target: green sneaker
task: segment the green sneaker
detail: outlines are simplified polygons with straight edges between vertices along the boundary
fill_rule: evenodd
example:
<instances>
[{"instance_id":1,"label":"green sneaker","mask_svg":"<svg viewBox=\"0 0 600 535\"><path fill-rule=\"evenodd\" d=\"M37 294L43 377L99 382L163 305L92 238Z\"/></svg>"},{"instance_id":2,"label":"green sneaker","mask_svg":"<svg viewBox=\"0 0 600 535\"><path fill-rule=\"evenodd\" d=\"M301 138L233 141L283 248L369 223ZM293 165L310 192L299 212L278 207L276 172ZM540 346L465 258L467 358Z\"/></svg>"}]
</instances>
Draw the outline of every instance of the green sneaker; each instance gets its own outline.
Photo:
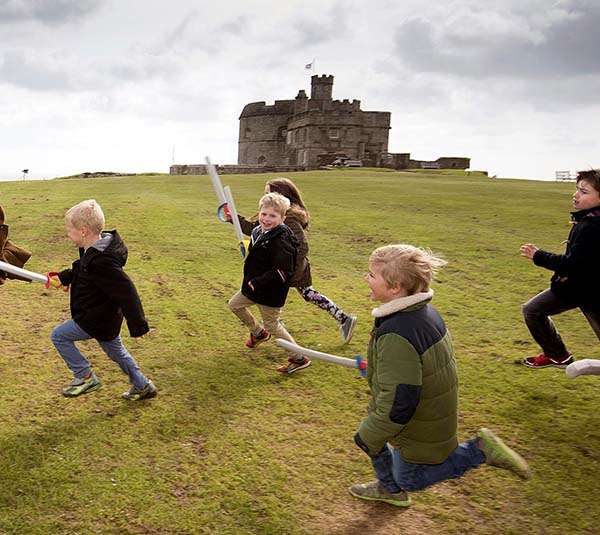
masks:
<instances>
[{"instance_id":1,"label":"green sneaker","mask_svg":"<svg viewBox=\"0 0 600 535\"><path fill-rule=\"evenodd\" d=\"M129 401L136 401L153 398L157 396L158 391L154 384L150 380L147 385L141 389L139 389L134 386L131 387L129 391L123 393L122 398Z\"/></svg>"},{"instance_id":2,"label":"green sneaker","mask_svg":"<svg viewBox=\"0 0 600 535\"><path fill-rule=\"evenodd\" d=\"M102 384L93 371L87 378L74 378L72 382L66 387L62 389L62 395L66 397L75 397L92 392L101 388Z\"/></svg>"},{"instance_id":3,"label":"green sneaker","mask_svg":"<svg viewBox=\"0 0 600 535\"><path fill-rule=\"evenodd\" d=\"M487 464L512 471L520 477L528 480L531 476L531 472L527 463L520 455L510 448L490 430L486 428L481 428L478 432L479 444L479 448L484 452Z\"/></svg>"},{"instance_id":4,"label":"green sneaker","mask_svg":"<svg viewBox=\"0 0 600 535\"><path fill-rule=\"evenodd\" d=\"M390 493L380 484L378 480L375 480L365 484L357 484L348 488L350 494L358 498L366 500L379 501L391 504L400 507L407 507L411 504L411 500L406 491L402 490L396 493Z\"/></svg>"}]
</instances>

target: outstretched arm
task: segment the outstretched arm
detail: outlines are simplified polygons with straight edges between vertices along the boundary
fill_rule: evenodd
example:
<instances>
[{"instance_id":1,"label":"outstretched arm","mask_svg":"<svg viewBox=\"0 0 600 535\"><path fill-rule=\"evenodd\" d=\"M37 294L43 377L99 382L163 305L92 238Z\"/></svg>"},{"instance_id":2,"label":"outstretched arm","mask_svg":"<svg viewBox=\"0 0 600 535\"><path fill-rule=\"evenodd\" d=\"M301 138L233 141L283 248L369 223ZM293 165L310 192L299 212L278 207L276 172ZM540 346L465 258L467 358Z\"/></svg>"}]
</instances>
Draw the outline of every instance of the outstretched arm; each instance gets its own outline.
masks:
<instances>
[{"instance_id":1,"label":"outstretched arm","mask_svg":"<svg viewBox=\"0 0 600 535\"><path fill-rule=\"evenodd\" d=\"M536 245L530 243L526 243L520 246L520 254L532 261L535 254L539 249Z\"/></svg>"}]
</instances>

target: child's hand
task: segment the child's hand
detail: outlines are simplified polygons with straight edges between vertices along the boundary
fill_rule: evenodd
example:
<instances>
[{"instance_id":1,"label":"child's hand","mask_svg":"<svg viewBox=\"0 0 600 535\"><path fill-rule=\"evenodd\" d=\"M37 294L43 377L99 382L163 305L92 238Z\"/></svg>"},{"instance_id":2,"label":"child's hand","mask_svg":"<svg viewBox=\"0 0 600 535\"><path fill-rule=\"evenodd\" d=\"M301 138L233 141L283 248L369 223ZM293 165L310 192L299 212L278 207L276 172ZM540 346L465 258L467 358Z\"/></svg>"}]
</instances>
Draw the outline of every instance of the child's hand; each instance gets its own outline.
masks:
<instances>
[{"instance_id":1,"label":"child's hand","mask_svg":"<svg viewBox=\"0 0 600 535\"><path fill-rule=\"evenodd\" d=\"M52 287L59 289L57 288L62 288L65 290L63 291L68 291L68 286L63 286L63 285L60 280L57 272L47 272L46 275L48 279L47 286L47 288Z\"/></svg>"},{"instance_id":2,"label":"child's hand","mask_svg":"<svg viewBox=\"0 0 600 535\"><path fill-rule=\"evenodd\" d=\"M223 214L225 218L226 222L231 223L233 222L232 218L231 213L227 204L224 204L223 209Z\"/></svg>"},{"instance_id":3,"label":"child's hand","mask_svg":"<svg viewBox=\"0 0 600 535\"><path fill-rule=\"evenodd\" d=\"M536 245L529 243L527 243L520 246L520 254L525 257L531 260L532 260L535 254L539 249Z\"/></svg>"}]
</instances>

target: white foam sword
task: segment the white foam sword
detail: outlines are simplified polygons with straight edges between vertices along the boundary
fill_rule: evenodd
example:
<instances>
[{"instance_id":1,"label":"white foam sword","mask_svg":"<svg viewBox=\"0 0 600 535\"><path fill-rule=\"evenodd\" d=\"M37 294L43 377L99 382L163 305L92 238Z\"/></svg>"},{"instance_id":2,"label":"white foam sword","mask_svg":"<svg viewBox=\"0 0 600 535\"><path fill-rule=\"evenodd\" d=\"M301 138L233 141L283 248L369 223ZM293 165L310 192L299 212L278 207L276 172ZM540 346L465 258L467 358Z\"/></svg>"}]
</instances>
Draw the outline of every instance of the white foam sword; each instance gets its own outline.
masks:
<instances>
[{"instance_id":1,"label":"white foam sword","mask_svg":"<svg viewBox=\"0 0 600 535\"><path fill-rule=\"evenodd\" d=\"M309 357L351 368L355 368L359 370L360 374L364 377L366 376L367 362L362 357L357 356L353 359L338 356L306 348L290 342L286 340L278 338L276 340L276 344L283 348L296 354Z\"/></svg>"},{"instance_id":2,"label":"white foam sword","mask_svg":"<svg viewBox=\"0 0 600 535\"><path fill-rule=\"evenodd\" d=\"M57 273L52 272L46 275L41 274L24 269L2 261L0 261L0 270L25 279L31 282L40 282L44 284L46 288L50 288L50 286L59 287L61 286L60 281L52 277L52 275L57 275Z\"/></svg>"},{"instance_id":3,"label":"white foam sword","mask_svg":"<svg viewBox=\"0 0 600 535\"><path fill-rule=\"evenodd\" d=\"M574 378L580 375L600 375L600 360L594 359L582 359L574 362L567 366L565 370L566 375L570 378Z\"/></svg>"}]
</instances>

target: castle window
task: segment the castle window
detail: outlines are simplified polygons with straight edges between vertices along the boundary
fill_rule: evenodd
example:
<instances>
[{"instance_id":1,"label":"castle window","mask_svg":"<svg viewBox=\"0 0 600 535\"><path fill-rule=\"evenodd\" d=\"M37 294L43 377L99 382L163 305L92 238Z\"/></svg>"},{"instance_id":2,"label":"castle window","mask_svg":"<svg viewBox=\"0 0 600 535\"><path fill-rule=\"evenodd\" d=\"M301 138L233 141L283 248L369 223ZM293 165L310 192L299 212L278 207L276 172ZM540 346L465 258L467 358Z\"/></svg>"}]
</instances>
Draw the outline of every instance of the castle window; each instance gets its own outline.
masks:
<instances>
[{"instance_id":1,"label":"castle window","mask_svg":"<svg viewBox=\"0 0 600 535\"><path fill-rule=\"evenodd\" d=\"M258 159L258 164L261 165L265 164L266 160L266 157L263 155L261 155Z\"/></svg>"},{"instance_id":2,"label":"castle window","mask_svg":"<svg viewBox=\"0 0 600 535\"><path fill-rule=\"evenodd\" d=\"M292 140L292 132L288 131L287 131L286 136L286 142L288 145L291 144Z\"/></svg>"},{"instance_id":3,"label":"castle window","mask_svg":"<svg viewBox=\"0 0 600 535\"><path fill-rule=\"evenodd\" d=\"M280 127L278 131L278 138L281 139L285 139L286 137L286 127Z\"/></svg>"},{"instance_id":4,"label":"castle window","mask_svg":"<svg viewBox=\"0 0 600 535\"><path fill-rule=\"evenodd\" d=\"M244 136L246 139L250 138L251 134L251 129L248 127L246 127L244 132Z\"/></svg>"},{"instance_id":5,"label":"castle window","mask_svg":"<svg viewBox=\"0 0 600 535\"><path fill-rule=\"evenodd\" d=\"M339 137L339 129L335 128L330 128L329 131L329 138L332 139L338 139Z\"/></svg>"}]
</instances>

